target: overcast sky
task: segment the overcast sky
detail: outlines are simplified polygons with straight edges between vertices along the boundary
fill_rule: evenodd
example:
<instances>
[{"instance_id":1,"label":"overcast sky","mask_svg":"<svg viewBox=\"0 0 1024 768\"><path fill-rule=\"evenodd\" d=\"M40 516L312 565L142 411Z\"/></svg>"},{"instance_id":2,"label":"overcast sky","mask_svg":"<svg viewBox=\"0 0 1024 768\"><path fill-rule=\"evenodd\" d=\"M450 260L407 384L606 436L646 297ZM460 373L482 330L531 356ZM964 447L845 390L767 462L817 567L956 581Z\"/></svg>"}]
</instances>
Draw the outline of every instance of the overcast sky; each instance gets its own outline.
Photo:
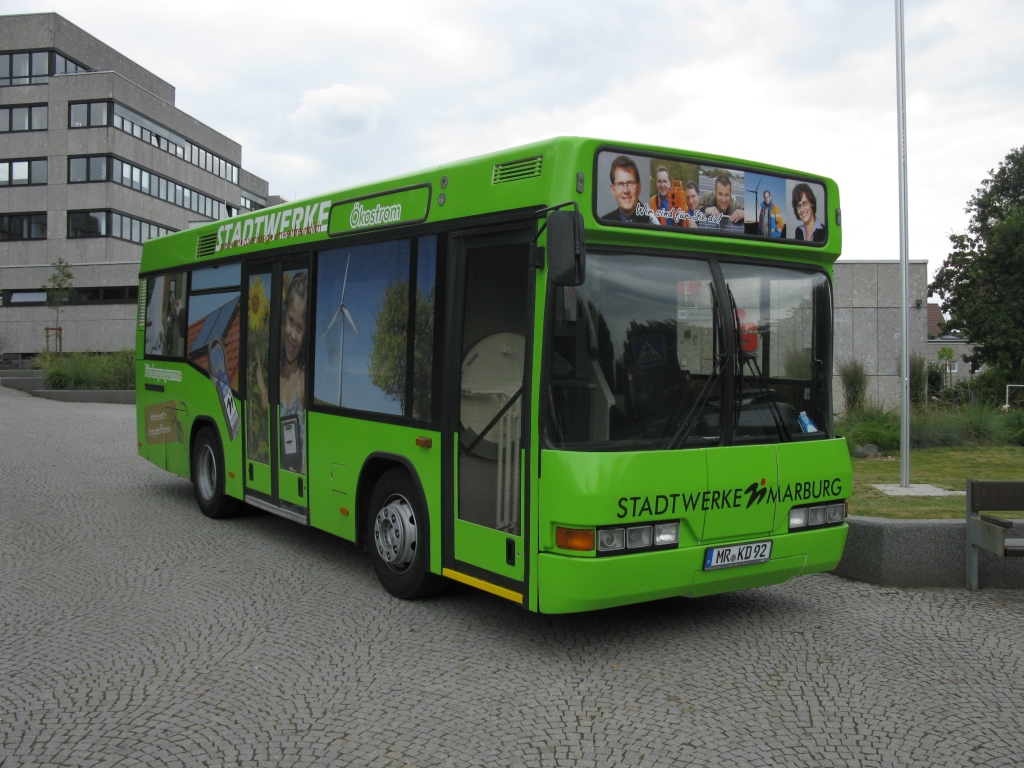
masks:
<instances>
[{"instance_id":1,"label":"overcast sky","mask_svg":"<svg viewBox=\"0 0 1024 768\"><path fill-rule=\"evenodd\" d=\"M4 13L55 11L177 87L177 106L243 145L243 167L270 181L271 192L293 199L556 135L570 134L649 143L767 162L834 178L840 184L845 258L898 259L899 255L894 0L720 0L716 2L473 2L469 0L364 2L198 2L191 0L145 4L134 0L4 0ZM906 0L910 258L930 260L930 275L947 255L948 233L966 228L965 201L1009 150L1024 143L1024 2L1009 0Z\"/></svg>"}]
</instances>

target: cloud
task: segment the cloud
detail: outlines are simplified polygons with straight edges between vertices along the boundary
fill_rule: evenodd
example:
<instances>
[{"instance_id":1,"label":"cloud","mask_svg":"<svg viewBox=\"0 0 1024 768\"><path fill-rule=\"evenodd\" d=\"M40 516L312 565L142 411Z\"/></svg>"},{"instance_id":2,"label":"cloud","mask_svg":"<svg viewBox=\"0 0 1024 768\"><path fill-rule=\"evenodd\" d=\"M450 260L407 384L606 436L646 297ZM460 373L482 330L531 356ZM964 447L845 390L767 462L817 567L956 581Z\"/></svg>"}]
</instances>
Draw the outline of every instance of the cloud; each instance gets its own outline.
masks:
<instances>
[{"instance_id":1,"label":"cloud","mask_svg":"<svg viewBox=\"0 0 1024 768\"><path fill-rule=\"evenodd\" d=\"M376 129L382 105L391 100L391 96L386 89L373 85L359 86L336 83L326 88L303 91L300 104L288 117L289 123L294 127L315 133L329 140L356 136L369 133Z\"/></svg>"},{"instance_id":2,"label":"cloud","mask_svg":"<svg viewBox=\"0 0 1024 768\"><path fill-rule=\"evenodd\" d=\"M745 158L833 177L839 184L844 212L844 258L894 258L898 256L896 104L894 18L891 2L852 3L847 0L731 0L725 4L663 3L641 11L611 0L525 0L505 4L474 0L394 0L387 6L311 0L291 13L266 0L177 1L180 17L203 17L208 36L155 35L166 23L166 9L120 0L95 0L85 12L81 0L8 0L9 12L56 11L177 87L180 108L244 144L243 167L269 180L272 190L304 197L561 134L586 135ZM966 11L962 0L912 0L905 9L907 69L911 257L930 259L933 271L948 252L947 232L965 227L964 204L991 168L1021 141L1019 128L1024 122L1024 48L1018 44L1024 25L1024 4L1017 0L974 0Z\"/></svg>"}]
</instances>

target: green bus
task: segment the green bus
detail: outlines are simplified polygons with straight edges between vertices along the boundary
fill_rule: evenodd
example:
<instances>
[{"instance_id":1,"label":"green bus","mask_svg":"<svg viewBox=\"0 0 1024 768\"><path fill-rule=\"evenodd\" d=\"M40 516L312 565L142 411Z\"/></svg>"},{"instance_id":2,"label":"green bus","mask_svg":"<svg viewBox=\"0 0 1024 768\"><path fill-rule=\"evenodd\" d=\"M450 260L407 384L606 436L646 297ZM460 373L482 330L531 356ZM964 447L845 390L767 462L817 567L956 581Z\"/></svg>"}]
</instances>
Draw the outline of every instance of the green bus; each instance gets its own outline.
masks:
<instances>
[{"instance_id":1,"label":"green bus","mask_svg":"<svg viewBox=\"0 0 1024 768\"><path fill-rule=\"evenodd\" d=\"M200 510L210 518L228 517L246 504L363 545L384 588L399 598L427 597L454 579L544 613L577 612L676 596L701 596L777 583L837 566L847 537L846 502L853 484L848 450L832 426L832 265L842 251L839 193L833 180L761 164L652 146L566 136L219 221L149 241L143 246L137 335L139 452L151 462L192 481Z\"/></svg>"}]
</instances>

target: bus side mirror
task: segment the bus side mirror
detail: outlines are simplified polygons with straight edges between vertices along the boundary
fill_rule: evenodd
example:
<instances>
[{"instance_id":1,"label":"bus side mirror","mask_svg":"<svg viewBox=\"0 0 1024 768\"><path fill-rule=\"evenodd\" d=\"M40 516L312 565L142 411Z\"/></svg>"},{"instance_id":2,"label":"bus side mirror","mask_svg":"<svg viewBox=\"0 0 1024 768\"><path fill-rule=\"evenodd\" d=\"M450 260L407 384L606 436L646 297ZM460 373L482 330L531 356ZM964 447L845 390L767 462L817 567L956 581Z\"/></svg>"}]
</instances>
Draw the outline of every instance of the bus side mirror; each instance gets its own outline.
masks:
<instances>
[{"instance_id":1,"label":"bus side mirror","mask_svg":"<svg viewBox=\"0 0 1024 768\"><path fill-rule=\"evenodd\" d=\"M583 217L580 213L568 210L556 210L548 213L546 228L547 239L546 244L549 278L555 286L579 286L584 282L586 253Z\"/></svg>"}]
</instances>

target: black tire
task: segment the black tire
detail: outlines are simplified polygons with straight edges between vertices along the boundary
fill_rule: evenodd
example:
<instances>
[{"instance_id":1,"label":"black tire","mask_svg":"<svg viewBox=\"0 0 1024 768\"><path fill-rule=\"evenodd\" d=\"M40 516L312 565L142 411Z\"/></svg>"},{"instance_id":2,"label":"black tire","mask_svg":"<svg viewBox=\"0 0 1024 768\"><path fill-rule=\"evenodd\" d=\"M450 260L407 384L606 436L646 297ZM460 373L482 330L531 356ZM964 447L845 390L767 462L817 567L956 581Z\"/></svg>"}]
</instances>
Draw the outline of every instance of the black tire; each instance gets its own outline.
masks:
<instances>
[{"instance_id":1,"label":"black tire","mask_svg":"<svg viewBox=\"0 0 1024 768\"><path fill-rule=\"evenodd\" d=\"M418 599L438 594L446 585L445 579L429 571L430 540L428 515L417 486L405 470L396 468L388 471L378 481L371 496L367 511L365 533L370 559L380 582L389 593L401 599Z\"/></svg>"},{"instance_id":2,"label":"black tire","mask_svg":"<svg viewBox=\"0 0 1024 768\"><path fill-rule=\"evenodd\" d=\"M219 435L216 429L210 426L205 426L200 430L193 444L191 455L191 472L195 498L203 515L212 519L223 519L238 514L243 507L242 502L225 494L225 474L223 452Z\"/></svg>"}]
</instances>

